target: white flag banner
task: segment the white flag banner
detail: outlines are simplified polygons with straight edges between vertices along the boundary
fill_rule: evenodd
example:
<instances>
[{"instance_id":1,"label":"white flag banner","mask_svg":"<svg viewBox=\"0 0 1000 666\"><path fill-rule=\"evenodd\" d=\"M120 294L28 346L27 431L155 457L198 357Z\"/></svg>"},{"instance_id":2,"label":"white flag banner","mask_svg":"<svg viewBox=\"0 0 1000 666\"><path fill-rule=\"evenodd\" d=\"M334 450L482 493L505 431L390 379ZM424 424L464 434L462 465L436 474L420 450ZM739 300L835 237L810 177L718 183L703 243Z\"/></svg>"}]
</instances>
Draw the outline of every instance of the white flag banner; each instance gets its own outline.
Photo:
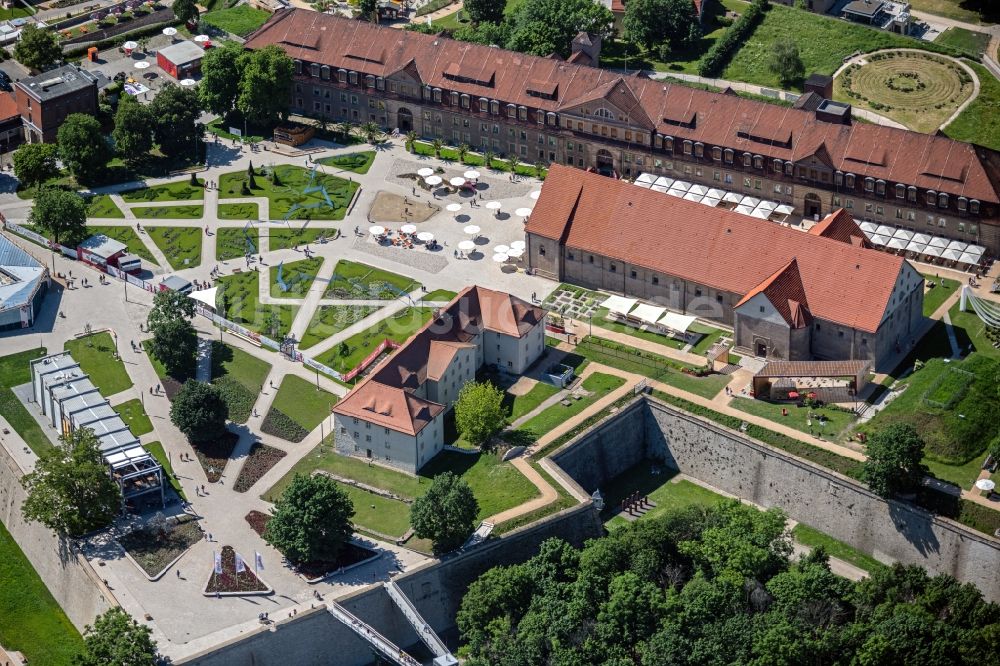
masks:
<instances>
[{"instance_id":1,"label":"white flag banner","mask_svg":"<svg viewBox=\"0 0 1000 666\"><path fill-rule=\"evenodd\" d=\"M235 555L235 564L237 573L243 573L246 569L244 561L242 556L238 552Z\"/></svg>"},{"instance_id":2,"label":"white flag banner","mask_svg":"<svg viewBox=\"0 0 1000 666\"><path fill-rule=\"evenodd\" d=\"M222 574L223 571L221 553L217 552L213 552L214 564L214 570L215 574Z\"/></svg>"},{"instance_id":3,"label":"white flag banner","mask_svg":"<svg viewBox=\"0 0 1000 666\"><path fill-rule=\"evenodd\" d=\"M255 551L255 570L264 570L264 565L262 555L261 553Z\"/></svg>"}]
</instances>

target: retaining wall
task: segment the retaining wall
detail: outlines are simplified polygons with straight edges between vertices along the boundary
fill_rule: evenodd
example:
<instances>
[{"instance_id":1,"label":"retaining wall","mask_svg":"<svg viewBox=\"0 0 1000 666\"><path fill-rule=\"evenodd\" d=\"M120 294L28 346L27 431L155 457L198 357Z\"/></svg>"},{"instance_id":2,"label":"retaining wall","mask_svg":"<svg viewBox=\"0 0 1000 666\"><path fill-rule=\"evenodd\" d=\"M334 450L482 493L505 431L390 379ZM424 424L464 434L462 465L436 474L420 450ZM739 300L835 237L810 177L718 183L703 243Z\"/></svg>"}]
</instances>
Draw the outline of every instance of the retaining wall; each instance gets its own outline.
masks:
<instances>
[{"instance_id":1,"label":"retaining wall","mask_svg":"<svg viewBox=\"0 0 1000 666\"><path fill-rule=\"evenodd\" d=\"M794 520L804 522L887 563L896 562L921 565L931 572L949 574L962 581L975 583L989 600L1000 601L1000 541L906 503L883 500L855 481L751 439L742 434L678 410L648 396L626 406L621 412L558 451L551 459L590 493L600 488L626 467L647 458L656 459L690 476L746 500L765 507L779 506Z\"/></svg>"},{"instance_id":2,"label":"retaining wall","mask_svg":"<svg viewBox=\"0 0 1000 666\"><path fill-rule=\"evenodd\" d=\"M95 617L118 603L83 556L74 550L69 543L41 524L25 522L21 514L21 506L27 494L20 483L23 472L4 446L0 445L0 520L15 540L72 623L82 632L85 624L92 624Z\"/></svg>"}]
</instances>

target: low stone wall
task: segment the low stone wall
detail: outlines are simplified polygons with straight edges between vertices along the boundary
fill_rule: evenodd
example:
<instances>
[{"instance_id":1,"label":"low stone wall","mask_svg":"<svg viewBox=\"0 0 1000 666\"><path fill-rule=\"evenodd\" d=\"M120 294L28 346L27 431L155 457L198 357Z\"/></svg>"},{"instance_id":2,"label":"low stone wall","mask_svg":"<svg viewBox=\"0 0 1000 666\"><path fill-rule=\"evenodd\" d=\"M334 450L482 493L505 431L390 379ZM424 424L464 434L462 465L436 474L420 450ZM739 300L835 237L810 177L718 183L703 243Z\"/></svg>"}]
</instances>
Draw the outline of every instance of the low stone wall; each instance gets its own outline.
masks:
<instances>
[{"instance_id":1,"label":"low stone wall","mask_svg":"<svg viewBox=\"0 0 1000 666\"><path fill-rule=\"evenodd\" d=\"M52 531L38 523L27 523L22 517L20 508L27 494L20 483L23 472L4 446L0 444L0 519L32 564L41 578L73 624L82 631L85 624L91 624L97 615L118 604L111 593L84 557L74 549L68 541L60 538Z\"/></svg>"},{"instance_id":2,"label":"low stone wall","mask_svg":"<svg viewBox=\"0 0 1000 666\"><path fill-rule=\"evenodd\" d=\"M921 565L933 573L949 574L962 581L975 583L989 600L1000 601L1000 541L906 503L884 500L857 482L705 420L669 406L653 398L642 397L553 455L551 459L590 493L606 484L630 464L652 458L721 490L764 507L780 507L794 520L804 522L882 561Z\"/></svg>"},{"instance_id":3,"label":"low stone wall","mask_svg":"<svg viewBox=\"0 0 1000 666\"><path fill-rule=\"evenodd\" d=\"M440 636L455 636L455 616L467 588L482 573L493 566L522 562L536 554L541 543L548 538L558 537L578 546L603 534L603 527L592 504L587 503L568 509L548 519L491 540L469 551L423 567L399 577L394 580L425 620ZM318 608L277 623L272 630L264 627L200 654L173 662L178 665L227 666L234 664L254 664L258 666L320 666L330 664L341 666L360 666L373 663L372 649L323 609ZM404 649L417 643L418 637L380 584L337 600L342 606Z\"/></svg>"}]
</instances>

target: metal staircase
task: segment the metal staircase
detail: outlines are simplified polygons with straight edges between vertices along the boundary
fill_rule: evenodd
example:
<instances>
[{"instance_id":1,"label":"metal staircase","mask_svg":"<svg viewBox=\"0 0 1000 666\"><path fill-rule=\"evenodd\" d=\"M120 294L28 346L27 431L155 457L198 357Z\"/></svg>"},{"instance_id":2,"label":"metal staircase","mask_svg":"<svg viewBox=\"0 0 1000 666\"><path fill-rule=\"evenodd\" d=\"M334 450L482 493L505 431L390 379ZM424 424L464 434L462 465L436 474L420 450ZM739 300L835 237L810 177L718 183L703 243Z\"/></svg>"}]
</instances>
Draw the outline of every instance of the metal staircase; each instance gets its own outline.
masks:
<instances>
[{"instance_id":1,"label":"metal staircase","mask_svg":"<svg viewBox=\"0 0 1000 666\"><path fill-rule=\"evenodd\" d=\"M335 602L328 602L327 607L328 612L363 639L377 652L399 666L421 666L420 662L412 657L382 635L369 625L358 618Z\"/></svg>"},{"instance_id":2,"label":"metal staircase","mask_svg":"<svg viewBox=\"0 0 1000 666\"><path fill-rule=\"evenodd\" d=\"M434 666L449 666L458 663L457 659L453 656L445 645L429 625L424 620L410 601L398 586L392 581L388 581L382 584L390 598L400 610L406 619L414 629L419 637L427 646L434 656Z\"/></svg>"}]
</instances>

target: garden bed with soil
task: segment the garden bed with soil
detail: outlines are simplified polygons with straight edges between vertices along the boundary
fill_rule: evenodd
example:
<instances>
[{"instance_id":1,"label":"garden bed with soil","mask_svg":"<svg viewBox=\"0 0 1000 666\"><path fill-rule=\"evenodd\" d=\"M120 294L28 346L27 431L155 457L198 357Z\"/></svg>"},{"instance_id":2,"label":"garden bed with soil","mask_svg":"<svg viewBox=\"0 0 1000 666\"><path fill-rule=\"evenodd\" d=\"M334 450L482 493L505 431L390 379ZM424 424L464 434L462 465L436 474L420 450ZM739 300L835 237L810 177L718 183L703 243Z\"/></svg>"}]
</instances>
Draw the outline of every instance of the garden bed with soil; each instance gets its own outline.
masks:
<instances>
[{"instance_id":1,"label":"garden bed with soil","mask_svg":"<svg viewBox=\"0 0 1000 666\"><path fill-rule=\"evenodd\" d=\"M247 491L287 454L283 450L263 444L255 443L252 447L248 456L242 467L233 487L234 491L242 493Z\"/></svg>"},{"instance_id":2,"label":"garden bed with soil","mask_svg":"<svg viewBox=\"0 0 1000 666\"><path fill-rule=\"evenodd\" d=\"M150 580L157 580L191 547L203 538L203 533L195 517L185 515L174 521L167 520L161 527L149 527L131 532L117 539L131 561L138 566Z\"/></svg>"},{"instance_id":3,"label":"garden bed with soil","mask_svg":"<svg viewBox=\"0 0 1000 666\"><path fill-rule=\"evenodd\" d=\"M332 562L324 561L301 563L293 563L294 568L310 583L318 582L332 574L363 563L379 556L377 551L349 542L344 547L336 561ZM262 537L271 516L262 512L253 510L246 515L245 519L254 531Z\"/></svg>"},{"instance_id":4,"label":"garden bed with soil","mask_svg":"<svg viewBox=\"0 0 1000 666\"><path fill-rule=\"evenodd\" d=\"M244 571L237 573L236 568L236 551L230 546L223 546L221 554L222 573L217 574L213 569L203 591L206 596L214 596L265 595L273 593L273 589L261 580L253 571L252 562L246 562Z\"/></svg>"},{"instance_id":5,"label":"garden bed with soil","mask_svg":"<svg viewBox=\"0 0 1000 666\"><path fill-rule=\"evenodd\" d=\"M261 432L278 437L290 442L297 443L301 441L310 433L281 411L272 407L266 415L261 427Z\"/></svg>"},{"instance_id":6,"label":"garden bed with soil","mask_svg":"<svg viewBox=\"0 0 1000 666\"><path fill-rule=\"evenodd\" d=\"M193 446L199 462L203 468L210 483L215 483L219 481L240 437L233 433L227 432L219 439L210 443L204 443Z\"/></svg>"}]
</instances>

